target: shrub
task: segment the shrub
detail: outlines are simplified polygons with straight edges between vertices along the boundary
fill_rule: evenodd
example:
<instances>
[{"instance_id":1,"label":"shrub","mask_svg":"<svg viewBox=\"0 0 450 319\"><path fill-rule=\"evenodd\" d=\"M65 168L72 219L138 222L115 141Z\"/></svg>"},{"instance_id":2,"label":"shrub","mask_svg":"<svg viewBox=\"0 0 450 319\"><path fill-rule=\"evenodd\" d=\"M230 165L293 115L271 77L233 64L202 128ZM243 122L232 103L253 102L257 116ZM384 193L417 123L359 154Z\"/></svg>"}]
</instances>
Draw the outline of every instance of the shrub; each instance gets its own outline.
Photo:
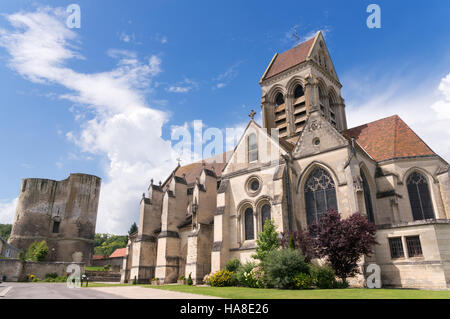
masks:
<instances>
[{"instance_id":1,"label":"shrub","mask_svg":"<svg viewBox=\"0 0 450 319\"><path fill-rule=\"evenodd\" d=\"M334 270L328 265L318 266L320 265L312 264L310 267L310 272L313 282L313 284L317 287L321 289L330 289L334 287L336 283Z\"/></svg>"},{"instance_id":2,"label":"shrub","mask_svg":"<svg viewBox=\"0 0 450 319\"><path fill-rule=\"evenodd\" d=\"M280 244L281 242L281 247L286 248L292 248L299 249L305 259L305 261L309 263L311 260L317 257L316 254L313 240L307 231L297 230L299 231L294 231L281 233L281 237Z\"/></svg>"},{"instance_id":3,"label":"shrub","mask_svg":"<svg viewBox=\"0 0 450 319\"><path fill-rule=\"evenodd\" d=\"M255 250L257 252L252 257L261 261L263 261L267 254L272 251L278 249L280 245L277 232L274 223L271 219L266 219L264 226L264 231L259 233L256 242L257 246Z\"/></svg>"},{"instance_id":4,"label":"shrub","mask_svg":"<svg viewBox=\"0 0 450 319\"><path fill-rule=\"evenodd\" d=\"M298 250L287 248L284 249L271 251L264 260L263 264L263 268L267 277L268 284L274 287L284 289L291 289L295 287L293 278L300 273L309 273L309 266L304 260L304 258Z\"/></svg>"},{"instance_id":5,"label":"shrub","mask_svg":"<svg viewBox=\"0 0 450 319\"><path fill-rule=\"evenodd\" d=\"M243 286L253 288L260 288L265 286L264 279L264 273L261 267L256 267L251 270L251 271L243 273L243 279L241 283Z\"/></svg>"},{"instance_id":6,"label":"shrub","mask_svg":"<svg viewBox=\"0 0 450 319\"><path fill-rule=\"evenodd\" d=\"M36 245L34 252L34 260L37 261L45 261L47 255L49 251L45 240L43 240Z\"/></svg>"},{"instance_id":7,"label":"shrub","mask_svg":"<svg viewBox=\"0 0 450 319\"><path fill-rule=\"evenodd\" d=\"M241 265L241 263L239 259L235 258L236 259L232 259L227 262L225 269L231 272L236 272Z\"/></svg>"},{"instance_id":8,"label":"shrub","mask_svg":"<svg viewBox=\"0 0 450 319\"><path fill-rule=\"evenodd\" d=\"M211 277L213 274L211 273L206 275L205 275L203 279L203 283L209 285L211 285L211 280L210 282Z\"/></svg>"},{"instance_id":9,"label":"shrub","mask_svg":"<svg viewBox=\"0 0 450 319\"><path fill-rule=\"evenodd\" d=\"M190 272L187 280L187 284L189 285L193 285L193 281L191 275L191 274Z\"/></svg>"},{"instance_id":10,"label":"shrub","mask_svg":"<svg viewBox=\"0 0 450 319\"><path fill-rule=\"evenodd\" d=\"M293 278L294 285L296 289L307 289L311 287L312 281L310 274L300 273Z\"/></svg>"},{"instance_id":11,"label":"shrub","mask_svg":"<svg viewBox=\"0 0 450 319\"><path fill-rule=\"evenodd\" d=\"M222 287L231 286L232 272L225 270L220 270L211 276L210 280L211 286L216 287Z\"/></svg>"},{"instance_id":12,"label":"shrub","mask_svg":"<svg viewBox=\"0 0 450 319\"><path fill-rule=\"evenodd\" d=\"M232 278L232 285L246 286L246 280L244 274L249 272L251 271L257 266L255 262L246 262L245 264L241 264L241 265L233 275Z\"/></svg>"},{"instance_id":13,"label":"shrub","mask_svg":"<svg viewBox=\"0 0 450 319\"><path fill-rule=\"evenodd\" d=\"M109 265L106 265L103 267L105 271L109 271L111 267L111 265L107 264Z\"/></svg>"},{"instance_id":14,"label":"shrub","mask_svg":"<svg viewBox=\"0 0 450 319\"><path fill-rule=\"evenodd\" d=\"M137 279L135 275L134 278L132 282L133 285L136 285L137 283Z\"/></svg>"},{"instance_id":15,"label":"shrub","mask_svg":"<svg viewBox=\"0 0 450 319\"><path fill-rule=\"evenodd\" d=\"M344 289L349 287L349 283L346 281L339 280L335 280L333 287L333 288L338 289Z\"/></svg>"},{"instance_id":16,"label":"shrub","mask_svg":"<svg viewBox=\"0 0 450 319\"><path fill-rule=\"evenodd\" d=\"M184 275L180 275L182 276L179 276L178 280L185 280L185 276Z\"/></svg>"},{"instance_id":17,"label":"shrub","mask_svg":"<svg viewBox=\"0 0 450 319\"><path fill-rule=\"evenodd\" d=\"M57 273L48 273L45 275L45 279L49 278L54 279L55 279L59 276L58 275Z\"/></svg>"}]
</instances>

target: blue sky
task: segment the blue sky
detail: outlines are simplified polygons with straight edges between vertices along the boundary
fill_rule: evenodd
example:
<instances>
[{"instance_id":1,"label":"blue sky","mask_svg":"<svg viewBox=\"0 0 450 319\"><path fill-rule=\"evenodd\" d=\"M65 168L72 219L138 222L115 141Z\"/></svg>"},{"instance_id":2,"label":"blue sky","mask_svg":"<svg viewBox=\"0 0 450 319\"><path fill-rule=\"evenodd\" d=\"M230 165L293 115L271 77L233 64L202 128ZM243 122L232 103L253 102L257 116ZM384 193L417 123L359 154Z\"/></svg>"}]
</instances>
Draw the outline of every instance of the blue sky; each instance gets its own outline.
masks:
<instances>
[{"instance_id":1,"label":"blue sky","mask_svg":"<svg viewBox=\"0 0 450 319\"><path fill-rule=\"evenodd\" d=\"M248 114L251 109L259 110L261 90L258 81L275 52L282 52L296 44L291 32L295 26L300 38L306 39L321 29L343 87L342 94L346 101L347 119L350 127L398 113L443 159L450 160L450 6L447 1L322 1L318 4L310 1L194 1L48 1L2 0L0 4L0 146L0 222L12 222L16 198L22 178L37 177L62 180L72 172L95 174L103 179L97 230L103 232L125 233L132 222L138 220L138 203L151 178L164 179L175 163L170 138L172 128L179 126L192 127L193 120L202 120L206 127L242 129L248 121ZM66 7L73 2L81 7L81 29L68 29L64 24ZM381 8L381 29L368 29L366 6L376 2Z\"/></svg>"}]
</instances>

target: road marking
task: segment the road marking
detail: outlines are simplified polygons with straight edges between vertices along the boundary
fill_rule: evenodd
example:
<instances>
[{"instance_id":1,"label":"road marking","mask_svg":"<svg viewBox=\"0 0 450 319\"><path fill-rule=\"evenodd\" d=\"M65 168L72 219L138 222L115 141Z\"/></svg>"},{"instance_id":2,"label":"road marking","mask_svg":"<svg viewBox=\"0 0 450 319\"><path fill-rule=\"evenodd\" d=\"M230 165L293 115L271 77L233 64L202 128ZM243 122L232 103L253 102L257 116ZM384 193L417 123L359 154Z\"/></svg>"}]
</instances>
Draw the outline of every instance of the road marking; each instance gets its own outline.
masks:
<instances>
[{"instance_id":1,"label":"road marking","mask_svg":"<svg viewBox=\"0 0 450 319\"><path fill-rule=\"evenodd\" d=\"M0 293L0 297L5 297L8 292L14 287L10 286L8 287L1 292Z\"/></svg>"}]
</instances>

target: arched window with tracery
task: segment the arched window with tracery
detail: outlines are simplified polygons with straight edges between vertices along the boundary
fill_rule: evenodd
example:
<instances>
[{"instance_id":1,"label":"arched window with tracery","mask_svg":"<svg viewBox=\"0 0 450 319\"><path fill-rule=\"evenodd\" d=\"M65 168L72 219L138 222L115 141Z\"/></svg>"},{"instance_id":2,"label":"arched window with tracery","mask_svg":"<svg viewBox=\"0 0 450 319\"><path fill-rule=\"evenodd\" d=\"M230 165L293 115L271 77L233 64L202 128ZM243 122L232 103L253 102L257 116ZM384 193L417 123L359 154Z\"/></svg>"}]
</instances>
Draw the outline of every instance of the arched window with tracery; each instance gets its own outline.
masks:
<instances>
[{"instance_id":1,"label":"arched window with tracery","mask_svg":"<svg viewBox=\"0 0 450 319\"><path fill-rule=\"evenodd\" d=\"M407 186L410 203L414 220L435 219L430 193L427 181L424 175L417 172L412 172L407 179Z\"/></svg>"},{"instance_id":2,"label":"arched window with tracery","mask_svg":"<svg viewBox=\"0 0 450 319\"><path fill-rule=\"evenodd\" d=\"M329 173L322 168L318 167L312 171L307 180L304 187L307 221L308 224L316 222L331 209L337 210L337 205L335 185L333 180Z\"/></svg>"},{"instance_id":3,"label":"arched window with tracery","mask_svg":"<svg viewBox=\"0 0 450 319\"><path fill-rule=\"evenodd\" d=\"M253 240L254 238L254 226L253 213L253 209L250 207L246 209L244 213L244 222L245 236L245 240Z\"/></svg>"},{"instance_id":4,"label":"arched window with tracery","mask_svg":"<svg viewBox=\"0 0 450 319\"><path fill-rule=\"evenodd\" d=\"M271 208L269 204L266 204L262 206L261 211L261 222L262 227L261 228L263 232L264 230L264 225L266 220L270 220L271 218Z\"/></svg>"},{"instance_id":5,"label":"arched window with tracery","mask_svg":"<svg viewBox=\"0 0 450 319\"><path fill-rule=\"evenodd\" d=\"M374 218L373 207L371 197L370 188L365 175L363 171L361 169L360 171L360 175L362 179L364 197L366 210L368 220L373 223L375 222Z\"/></svg>"}]
</instances>

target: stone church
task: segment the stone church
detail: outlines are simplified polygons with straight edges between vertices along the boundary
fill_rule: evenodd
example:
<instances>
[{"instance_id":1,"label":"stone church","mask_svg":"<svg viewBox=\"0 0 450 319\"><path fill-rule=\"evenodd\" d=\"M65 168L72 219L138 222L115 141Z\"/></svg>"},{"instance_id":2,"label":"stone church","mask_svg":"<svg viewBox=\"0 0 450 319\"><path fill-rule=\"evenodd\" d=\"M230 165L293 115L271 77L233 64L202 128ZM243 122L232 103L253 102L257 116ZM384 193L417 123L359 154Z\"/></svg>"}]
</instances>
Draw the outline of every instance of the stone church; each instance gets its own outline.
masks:
<instances>
[{"instance_id":1,"label":"stone church","mask_svg":"<svg viewBox=\"0 0 450 319\"><path fill-rule=\"evenodd\" d=\"M433 151L399 116L395 115L352 128L347 128L345 104L340 92L341 85L323 37L320 31L311 39L281 54L275 54L260 80L262 90L261 107L263 128L253 120L253 113L246 129L234 150L203 161L176 167L164 182L157 185L152 182L140 202L139 231L130 237L122 271L122 281L137 279L138 282L147 282L151 278L156 278L165 283L175 282L179 276L190 274L195 282L200 282L205 275L223 268L228 260L237 258L244 262L250 259L254 251L258 234L263 229L264 221L269 218L273 219L279 232L303 229L331 209L335 209L345 218L356 212L362 212L377 227L375 254L361 259L361 275L353 281L363 286L367 264L376 263L381 267L382 286L442 288L450 287L450 175L448 163Z\"/></svg>"}]
</instances>

